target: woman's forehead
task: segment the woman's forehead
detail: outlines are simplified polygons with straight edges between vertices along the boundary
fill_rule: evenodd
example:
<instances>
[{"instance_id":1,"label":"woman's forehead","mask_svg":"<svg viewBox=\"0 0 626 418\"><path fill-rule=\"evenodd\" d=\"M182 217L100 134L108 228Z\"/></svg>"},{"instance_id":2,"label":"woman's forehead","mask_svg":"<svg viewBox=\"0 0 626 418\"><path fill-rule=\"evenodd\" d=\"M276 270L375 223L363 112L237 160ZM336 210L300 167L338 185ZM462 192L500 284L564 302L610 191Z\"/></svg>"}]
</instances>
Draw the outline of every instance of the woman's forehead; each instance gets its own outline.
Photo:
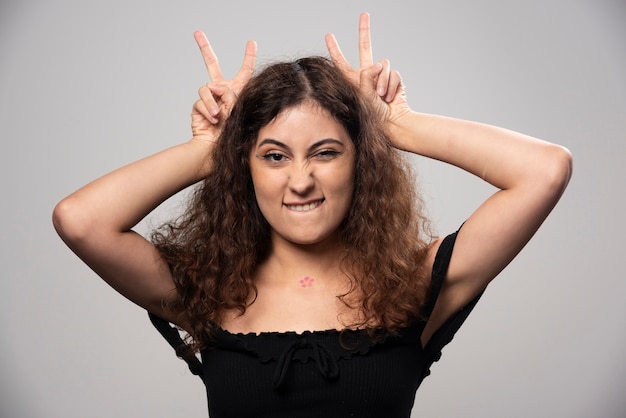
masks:
<instances>
[{"instance_id":1,"label":"woman's forehead","mask_svg":"<svg viewBox=\"0 0 626 418\"><path fill-rule=\"evenodd\" d=\"M317 140L325 138L333 138L352 142L348 133L344 127L329 111L318 104L312 103L302 103L302 104L284 109L271 121L260 129L257 135L256 142L257 146L263 140L270 138L280 141L292 141L295 139L304 139Z\"/></svg>"}]
</instances>

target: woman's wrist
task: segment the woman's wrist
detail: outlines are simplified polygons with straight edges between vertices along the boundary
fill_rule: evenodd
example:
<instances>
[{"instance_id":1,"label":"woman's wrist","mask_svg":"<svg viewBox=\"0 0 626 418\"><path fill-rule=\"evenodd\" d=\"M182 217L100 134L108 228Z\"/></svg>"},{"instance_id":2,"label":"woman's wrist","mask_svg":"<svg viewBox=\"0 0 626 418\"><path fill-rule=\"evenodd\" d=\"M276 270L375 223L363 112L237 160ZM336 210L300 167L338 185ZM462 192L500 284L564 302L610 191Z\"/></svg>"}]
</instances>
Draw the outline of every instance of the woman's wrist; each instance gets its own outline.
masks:
<instances>
[{"instance_id":1,"label":"woman's wrist","mask_svg":"<svg viewBox=\"0 0 626 418\"><path fill-rule=\"evenodd\" d=\"M209 174L212 168L212 153L216 142L204 139L193 138L182 145L188 147L189 147L192 154L198 158L197 162L194 164L197 168L196 169L195 178L191 181L196 182L201 180Z\"/></svg>"},{"instance_id":2,"label":"woman's wrist","mask_svg":"<svg viewBox=\"0 0 626 418\"><path fill-rule=\"evenodd\" d=\"M394 146L401 150L418 154L422 154L421 145L423 145L423 129L429 124L428 119L428 115L420 114L409 109L400 115L389 120L387 124L387 131Z\"/></svg>"}]
</instances>

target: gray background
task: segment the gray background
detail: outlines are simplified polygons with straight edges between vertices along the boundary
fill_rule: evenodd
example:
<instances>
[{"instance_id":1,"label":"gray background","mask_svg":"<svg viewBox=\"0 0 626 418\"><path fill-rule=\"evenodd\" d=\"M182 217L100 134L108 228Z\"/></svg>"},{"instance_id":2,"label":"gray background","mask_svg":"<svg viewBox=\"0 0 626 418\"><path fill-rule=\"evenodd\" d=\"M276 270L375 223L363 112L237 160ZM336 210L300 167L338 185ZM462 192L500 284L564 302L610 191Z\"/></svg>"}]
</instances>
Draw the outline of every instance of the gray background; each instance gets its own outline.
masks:
<instances>
[{"instance_id":1,"label":"gray background","mask_svg":"<svg viewBox=\"0 0 626 418\"><path fill-rule=\"evenodd\" d=\"M505 126L567 146L575 156L575 176L564 197L533 241L493 284L417 395L414 417L626 417L626 311L623 261L626 106L626 5L622 0L438 1L196 1L2 1L0 8L0 136L2 140L2 281L0 311L0 416L5 417L206 417L206 402L202 387L149 324L145 313L107 287L63 245L54 232L49 217L56 202L83 184L119 166L190 138L189 113L198 87L207 80L192 34L195 29L205 30L222 61L225 73L232 76L240 64L246 39L258 40L261 62L325 52L323 35L334 31L350 60L355 64L358 12L371 11L376 58L388 57L405 78L412 108ZM492 189L474 178L446 165L415 157L422 188L439 232L453 231ZM176 209L176 198L139 227L143 232Z\"/></svg>"}]
</instances>

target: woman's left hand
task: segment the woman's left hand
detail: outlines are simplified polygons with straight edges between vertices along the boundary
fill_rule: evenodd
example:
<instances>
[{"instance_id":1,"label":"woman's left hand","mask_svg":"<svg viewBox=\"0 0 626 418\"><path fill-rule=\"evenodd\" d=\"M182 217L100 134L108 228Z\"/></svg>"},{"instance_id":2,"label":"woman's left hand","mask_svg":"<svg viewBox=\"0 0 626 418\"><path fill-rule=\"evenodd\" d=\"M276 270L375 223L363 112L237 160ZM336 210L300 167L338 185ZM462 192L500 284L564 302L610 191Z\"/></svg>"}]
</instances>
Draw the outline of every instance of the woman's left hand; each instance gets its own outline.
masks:
<instances>
[{"instance_id":1,"label":"woman's left hand","mask_svg":"<svg viewBox=\"0 0 626 418\"><path fill-rule=\"evenodd\" d=\"M370 99L374 107L385 123L393 122L410 111L404 86L399 72L391 69L390 61L386 59L374 63L371 43L370 22L370 15L362 12L359 23L359 50L360 64L359 68L354 68L350 65L341 51L334 35L329 33L325 38L327 48L334 64L343 72L346 77L356 85L365 96Z\"/></svg>"}]
</instances>

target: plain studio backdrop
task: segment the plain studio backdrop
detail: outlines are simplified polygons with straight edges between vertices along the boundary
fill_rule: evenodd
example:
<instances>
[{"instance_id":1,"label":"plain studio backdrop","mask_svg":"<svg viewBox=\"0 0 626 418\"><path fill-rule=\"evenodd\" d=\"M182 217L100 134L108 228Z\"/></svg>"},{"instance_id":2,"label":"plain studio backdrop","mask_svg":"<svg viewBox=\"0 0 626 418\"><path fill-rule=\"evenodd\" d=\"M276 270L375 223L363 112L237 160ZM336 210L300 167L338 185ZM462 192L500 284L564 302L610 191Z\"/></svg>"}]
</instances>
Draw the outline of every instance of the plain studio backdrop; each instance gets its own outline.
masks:
<instances>
[{"instance_id":1,"label":"plain studio backdrop","mask_svg":"<svg viewBox=\"0 0 626 418\"><path fill-rule=\"evenodd\" d=\"M360 11L371 12L375 59L387 58L402 73L413 109L501 125L564 145L575 154L574 178L561 201L533 240L491 286L417 394L413 417L626 417L626 282L622 274L626 167L626 8L624 0L436 1L208 1L43 1L1 0L0 13L0 134L2 141L2 283L0 295L0 416L9 418L58 417L205 417L206 401L203 386L152 327L145 312L113 291L65 247L52 228L51 213L56 202L88 181L129 162L190 138L189 115L199 87L208 79L192 35L197 28L205 31L213 44L227 76L232 77L241 63L246 39L258 40L260 65L274 60L325 53L324 34L334 32L351 63L357 64L357 25ZM435 226L442 235L454 230L493 189L482 181L439 162L412 157ZM138 227L144 233L177 211L177 197Z\"/></svg>"}]
</instances>

